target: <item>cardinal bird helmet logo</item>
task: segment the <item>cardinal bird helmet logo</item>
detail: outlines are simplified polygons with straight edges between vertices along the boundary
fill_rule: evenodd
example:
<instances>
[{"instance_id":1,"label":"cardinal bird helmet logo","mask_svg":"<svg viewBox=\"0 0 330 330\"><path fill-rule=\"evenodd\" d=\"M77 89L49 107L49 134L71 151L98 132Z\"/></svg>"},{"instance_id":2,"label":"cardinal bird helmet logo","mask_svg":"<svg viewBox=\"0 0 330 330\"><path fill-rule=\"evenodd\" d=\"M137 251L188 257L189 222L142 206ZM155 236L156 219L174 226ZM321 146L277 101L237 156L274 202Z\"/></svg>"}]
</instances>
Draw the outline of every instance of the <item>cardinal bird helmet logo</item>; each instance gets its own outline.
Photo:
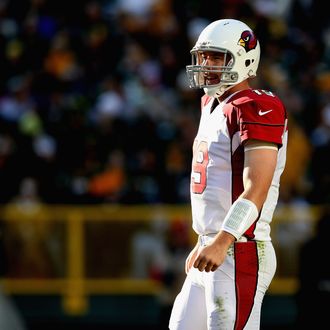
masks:
<instances>
[{"instance_id":1,"label":"cardinal bird helmet logo","mask_svg":"<svg viewBox=\"0 0 330 330\"><path fill-rule=\"evenodd\" d=\"M240 38L238 42L238 45L240 45L248 52L251 50L256 48L257 44L257 40L255 36L252 31L246 30L244 31L243 31Z\"/></svg>"}]
</instances>

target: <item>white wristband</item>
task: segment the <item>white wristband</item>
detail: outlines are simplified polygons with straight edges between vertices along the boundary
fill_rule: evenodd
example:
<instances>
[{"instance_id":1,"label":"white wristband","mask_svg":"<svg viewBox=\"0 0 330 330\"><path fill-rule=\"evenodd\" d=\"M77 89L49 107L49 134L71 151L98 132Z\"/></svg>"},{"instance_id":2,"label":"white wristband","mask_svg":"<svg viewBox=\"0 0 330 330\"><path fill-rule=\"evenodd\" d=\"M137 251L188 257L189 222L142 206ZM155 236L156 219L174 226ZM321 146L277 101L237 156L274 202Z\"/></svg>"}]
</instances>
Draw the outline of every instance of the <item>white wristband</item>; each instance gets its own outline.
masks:
<instances>
[{"instance_id":1,"label":"white wristband","mask_svg":"<svg viewBox=\"0 0 330 330\"><path fill-rule=\"evenodd\" d=\"M231 234L238 240L244 233L253 223L258 217L259 212L255 204L249 200L242 198L238 198L233 204L229 210L225 218L221 229Z\"/></svg>"}]
</instances>

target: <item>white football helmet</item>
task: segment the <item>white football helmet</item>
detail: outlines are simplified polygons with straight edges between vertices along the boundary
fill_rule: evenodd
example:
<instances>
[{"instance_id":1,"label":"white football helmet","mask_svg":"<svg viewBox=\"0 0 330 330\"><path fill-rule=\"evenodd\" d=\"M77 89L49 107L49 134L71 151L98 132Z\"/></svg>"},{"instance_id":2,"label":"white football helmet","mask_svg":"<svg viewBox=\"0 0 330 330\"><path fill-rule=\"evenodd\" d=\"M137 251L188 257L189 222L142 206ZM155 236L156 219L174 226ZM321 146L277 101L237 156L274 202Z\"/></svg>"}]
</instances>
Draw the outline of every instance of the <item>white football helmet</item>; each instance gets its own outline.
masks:
<instances>
[{"instance_id":1,"label":"white football helmet","mask_svg":"<svg viewBox=\"0 0 330 330\"><path fill-rule=\"evenodd\" d=\"M230 88L248 78L256 76L258 66L260 57L260 45L253 32L246 24L240 21L232 19L223 19L212 22L201 33L195 45L191 50L192 58L192 65L186 66L186 69L191 88L203 88L205 93L213 97L219 97ZM203 52L221 52L224 56L224 66L210 66L202 63L200 53ZM219 78L212 84L205 78L210 74L217 74Z\"/></svg>"}]
</instances>

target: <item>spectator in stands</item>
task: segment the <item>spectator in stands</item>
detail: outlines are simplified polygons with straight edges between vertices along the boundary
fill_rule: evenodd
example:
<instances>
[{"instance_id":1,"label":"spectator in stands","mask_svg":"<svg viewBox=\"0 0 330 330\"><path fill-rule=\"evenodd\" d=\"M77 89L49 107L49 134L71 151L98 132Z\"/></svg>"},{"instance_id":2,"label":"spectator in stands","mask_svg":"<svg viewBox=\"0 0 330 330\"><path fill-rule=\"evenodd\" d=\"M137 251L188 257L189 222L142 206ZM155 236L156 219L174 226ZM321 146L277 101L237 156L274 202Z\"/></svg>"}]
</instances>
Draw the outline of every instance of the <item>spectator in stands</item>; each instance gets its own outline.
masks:
<instances>
[{"instance_id":1,"label":"spectator in stands","mask_svg":"<svg viewBox=\"0 0 330 330\"><path fill-rule=\"evenodd\" d=\"M3 232L4 247L7 260L7 274L14 278L22 278L27 277L40 278L44 278L60 276L64 275L63 252L61 249L61 229L55 224L47 221L47 212L44 208L42 200L39 194L37 182L31 177L27 177L22 180L18 193L4 209L4 216L7 220ZM17 217L21 220L17 222ZM31 223L31 219L36 221Z\"/></svg>"}]
</instances>

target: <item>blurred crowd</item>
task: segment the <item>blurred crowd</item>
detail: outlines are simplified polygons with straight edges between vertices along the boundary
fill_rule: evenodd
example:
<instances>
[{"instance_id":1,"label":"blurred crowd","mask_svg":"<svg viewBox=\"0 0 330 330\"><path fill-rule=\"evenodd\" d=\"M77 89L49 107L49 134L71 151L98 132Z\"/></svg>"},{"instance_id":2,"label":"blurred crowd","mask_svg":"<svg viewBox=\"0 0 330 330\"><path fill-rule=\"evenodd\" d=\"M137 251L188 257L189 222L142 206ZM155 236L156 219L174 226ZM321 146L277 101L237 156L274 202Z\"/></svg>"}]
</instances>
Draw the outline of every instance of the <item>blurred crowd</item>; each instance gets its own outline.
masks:
<instances>
[{"instance_id":1,"label":"blurred crowd","mask_svg":"<svg viewBox=\"0 0 330 330\"><path fill-rule=\"evenodd\" d=\"M70 6L63 0L0 0L0 190L0 203L6 203L23 198L37 198L46 203L185 203L189 201L189 186L192 142L197 129L200 112L200 91L190 90L185 74L185 66L190 63L190 50L202 29L213 20L227 17L241 19L254 29L261 43L262 54L259 73L253 84L263 89L270 89L282 98L289 114L290 139L287 166L282 182L281 202L286 203L299 200L314 204L330 202L330 167L327 160L330 149L330 22L322 0L211 0L206 2L194 0L88 0L70 1Z\"/></svg>"}]
</instances>

